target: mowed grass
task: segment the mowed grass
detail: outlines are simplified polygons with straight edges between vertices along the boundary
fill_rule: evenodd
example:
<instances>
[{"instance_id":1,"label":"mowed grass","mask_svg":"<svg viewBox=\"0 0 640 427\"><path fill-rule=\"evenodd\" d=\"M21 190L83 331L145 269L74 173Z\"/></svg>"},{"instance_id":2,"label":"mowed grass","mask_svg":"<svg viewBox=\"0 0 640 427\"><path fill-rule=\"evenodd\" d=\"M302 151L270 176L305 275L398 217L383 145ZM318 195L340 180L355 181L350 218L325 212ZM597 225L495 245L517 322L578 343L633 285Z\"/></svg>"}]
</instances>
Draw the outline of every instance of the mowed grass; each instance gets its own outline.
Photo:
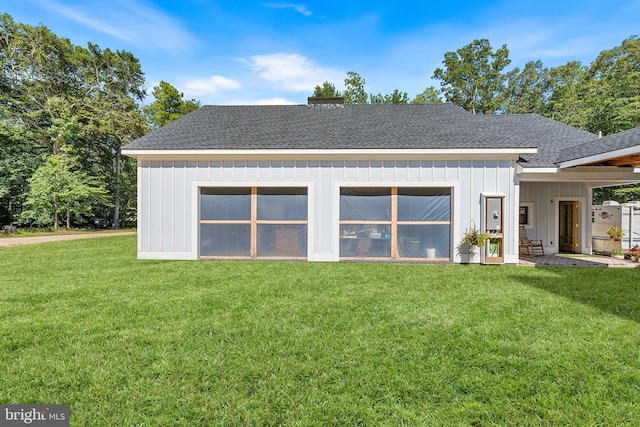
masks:
<instances>
[{"instance_id":1,"label":"mowed grass","mask_svg":"<svg viewBox=\"0 0 640 427\"><path fill-rule=\"evenodd\" d=\"M334 263L136 261L134 236L95 239L0 249L0 403L65 403L71 405L71 426L357 425L501 426L506 425L640 425L640 270L629 269Z\"/></svg>"}]
</instances>

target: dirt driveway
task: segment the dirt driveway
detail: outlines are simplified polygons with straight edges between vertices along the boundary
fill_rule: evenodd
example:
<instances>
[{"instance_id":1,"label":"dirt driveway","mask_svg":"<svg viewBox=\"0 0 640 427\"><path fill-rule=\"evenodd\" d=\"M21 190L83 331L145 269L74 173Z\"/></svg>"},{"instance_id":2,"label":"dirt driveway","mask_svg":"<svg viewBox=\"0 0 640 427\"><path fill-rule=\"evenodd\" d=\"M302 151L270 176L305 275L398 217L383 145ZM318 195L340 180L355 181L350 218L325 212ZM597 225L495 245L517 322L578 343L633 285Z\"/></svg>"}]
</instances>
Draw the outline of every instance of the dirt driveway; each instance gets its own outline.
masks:
<instances>
[{"instance_id":1,"label":"dirt driveway","mask_svg":"<svg viewBox=\"0 0 640 427\"><path fill-rule=\"evenodd\" d=\"M129 235L136 235L135 231L112 232L108 231L106 232L84 233L58 234L28 237L12 237L0 238L0 248L42 243L71 240L92 238L105 237L111 237Z\"/></svg>"}]
</instances>

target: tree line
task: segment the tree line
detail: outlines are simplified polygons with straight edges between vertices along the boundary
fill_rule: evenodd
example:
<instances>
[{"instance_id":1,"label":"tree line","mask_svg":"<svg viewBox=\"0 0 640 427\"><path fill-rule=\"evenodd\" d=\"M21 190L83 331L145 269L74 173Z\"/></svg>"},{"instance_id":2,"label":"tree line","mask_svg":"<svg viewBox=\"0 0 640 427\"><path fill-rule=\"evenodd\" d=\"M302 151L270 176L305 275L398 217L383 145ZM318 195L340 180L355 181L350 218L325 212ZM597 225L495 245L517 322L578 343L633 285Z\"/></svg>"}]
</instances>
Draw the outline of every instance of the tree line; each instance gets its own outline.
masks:
<instances>
[{"instance_id":1,"label":"tree line","mask_svg":"<svg viewBox=\"0 0 640 427\"><path fill-rule=\"evenodd\" d=\"M367 93L364 78L354 71L348 72L344 82L345 91L339 91L333 83L327 81L315 87L313 96L342 96L346 104L415 104L449 102L457 105L474 114L511 114L536 113L549 118L597 134L608 135L640 126L640 38L631 35L618 46L603 51L587 66L578 61L570 61L558 67L547 67L539 60L527 62L522 68L516 67L510 68L509 50L505 44L495 50L487 39L477 40L455 51L445 53L441 68L434 70L432 78L439 81L440 87L429 87L411 99L406 92L396 89L388 95ZM621 202L640 199L640 189L638 184L613 188L594 189L594 203L600 203L604 200L617 200Z\"/></svg>"},{"instance_id":2,"label":"tree line","mask_svg":"<svg viewBox=\"0 0 640 427\"><path fill-rule=\"evenodd\" d=\"M335 84L327 81L315 87L313 96L342 96L347 104L435 103L444 101L456 104L474 114L503 114L536 113L584 130L605 135L640 126L640 41L636 35L622 41L621 45L601 52L590 65L584 65L577 61L571 61L561 66L548 68L539 60L527 62L523 67L510 68L509 50L505 44L495 50L487 39L477 40L455 51L445 53L442 67L434 70L432 78L440 82L440 88L429 87L411 99L406 92L396 89L390 94L372 94L365 91L365 79L353 71L348 72L344 82L344 91L337 90Z\"/></svg>"},{"instance_id":3,"label":"tree line","mask_svg":"<svg viewBox=\"0 0 640 427\"><path fill-rule=\"evenodd\" d=\"M43 25L31 26L15 22L9 14L0 15L0 224L15 223L34 226L69 227L75 222L91 216L110 219L114 227L135 225L136 215L136 169L135 160L121 156L121 147L152 129L163 125L199 107L200 102L186 99L170 84L162 82L151 92L156 100L145 106L141 105L146 96L144 74L137 58L129 52L104 49L90 42L86 47L75 46L69 39L59 37Z\"/></svg>"},{"instance_id":4,"label":"tree line","mask_svg":"<svg viewBox=\"0 0 640 427\"><path fill-rule=\"evenodd\" d=\"M194 99L187 100L174 86L163 81L152 90L153 101L147 104L144 74L137 58L130 52L102 48L92 42L82 47L56 35L43 25L33 26L15 22L9 14L0 16L0 224L16 223L29 226L70 227L82 218L92 216L106 218L116 227L134 225L136 221L136 163L120 154L125 144L198 108L201 103ZM429 87L411 99L406 92L396 89L391 94L371 94L366 91L364 78L354 71L347 72L344 91L338 91L330 81L315 87L314 96L343 96L351 104L452 102L476 114L536 113L585 130L605 135L640 126L640 40L633 35L616 47L604 51L588 66L574 60L556 68L545 68L540 60L529 62L522 68L511 68L506 45L494 50L487 39L477 40L453 52L445 53L442 67L434 71L433 78L440 81L440 88ZM635 186L616 194L621 197L638 198Z\"/></svg>"}]
</instances>

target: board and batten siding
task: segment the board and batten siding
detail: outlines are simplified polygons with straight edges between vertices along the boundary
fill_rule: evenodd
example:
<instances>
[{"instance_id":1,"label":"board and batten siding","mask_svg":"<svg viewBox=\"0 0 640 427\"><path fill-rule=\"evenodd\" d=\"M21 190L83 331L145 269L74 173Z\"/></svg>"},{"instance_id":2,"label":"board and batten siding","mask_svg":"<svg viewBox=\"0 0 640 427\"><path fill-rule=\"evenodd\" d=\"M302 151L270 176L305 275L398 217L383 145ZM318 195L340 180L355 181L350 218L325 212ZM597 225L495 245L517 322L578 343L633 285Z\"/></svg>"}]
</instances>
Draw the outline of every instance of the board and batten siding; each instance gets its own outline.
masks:
<instances>
[{"instance_id":1,"label":"board and batten siding","mask_svg":"<svg viewBox=\"0 0 640 427\"><path fill-rule=\"evenodd\" d=\"M339 261L339 189L343 186L411 187L416 186L449 187L452 192L451 243L450 253L454 262L460 262L459 246L463 233L473 224L481 228L481 194L503 195L505 199L504 226L506 231L504 253L506 263L517 263L518 257L517 235L509 230L517 230L518 220L519 193L513 160L222 160L146 160L139 157L138 163L138 258L165 259L198 259L199 188L209 186L290 186L307 187L309 196L308 257L309 261Z\"/></svg>"},{"instance_id":2,"label":"board and batten siding","mask_svg":"<svg viewBox=\"0 0 640 427\"><path fill-rule=\"evenodd\" d=\"M520 203L533 206L533 215L531 221L531 228L527 230L527 237L531 239L541 239L544 247L545 254L554 254L559 252L558 238L559 232L558 228L559 220L559 201L577 201L579 205L579 217L580 231L579 244L581 253L591 254L591 205L592 191L587 183L579 182L520 182Z\"/></svg>"}]
</instances>

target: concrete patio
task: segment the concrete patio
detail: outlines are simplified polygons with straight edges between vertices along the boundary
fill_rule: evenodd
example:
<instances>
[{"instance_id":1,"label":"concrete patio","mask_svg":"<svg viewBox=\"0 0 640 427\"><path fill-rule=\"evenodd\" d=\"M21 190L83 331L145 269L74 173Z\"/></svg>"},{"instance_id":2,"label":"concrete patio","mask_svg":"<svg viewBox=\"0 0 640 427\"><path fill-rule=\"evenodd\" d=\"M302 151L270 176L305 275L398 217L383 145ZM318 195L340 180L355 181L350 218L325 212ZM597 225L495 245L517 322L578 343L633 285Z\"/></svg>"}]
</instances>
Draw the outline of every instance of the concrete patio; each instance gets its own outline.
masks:
<instances>
[{"instance_id":1,"label":"concrete patio","mask_svg":"<svg viewBox=\"0 0 640 427\"><path fill-rule=\"evenodd\" d=\"M595 267L630 268L639 268L640 264L626 259L618 259L608 256L569 254L558 254L556 255L548 255L529 258L520 258L519 265L526 266L572 266Z\"/></svg>"}]
</instances>

